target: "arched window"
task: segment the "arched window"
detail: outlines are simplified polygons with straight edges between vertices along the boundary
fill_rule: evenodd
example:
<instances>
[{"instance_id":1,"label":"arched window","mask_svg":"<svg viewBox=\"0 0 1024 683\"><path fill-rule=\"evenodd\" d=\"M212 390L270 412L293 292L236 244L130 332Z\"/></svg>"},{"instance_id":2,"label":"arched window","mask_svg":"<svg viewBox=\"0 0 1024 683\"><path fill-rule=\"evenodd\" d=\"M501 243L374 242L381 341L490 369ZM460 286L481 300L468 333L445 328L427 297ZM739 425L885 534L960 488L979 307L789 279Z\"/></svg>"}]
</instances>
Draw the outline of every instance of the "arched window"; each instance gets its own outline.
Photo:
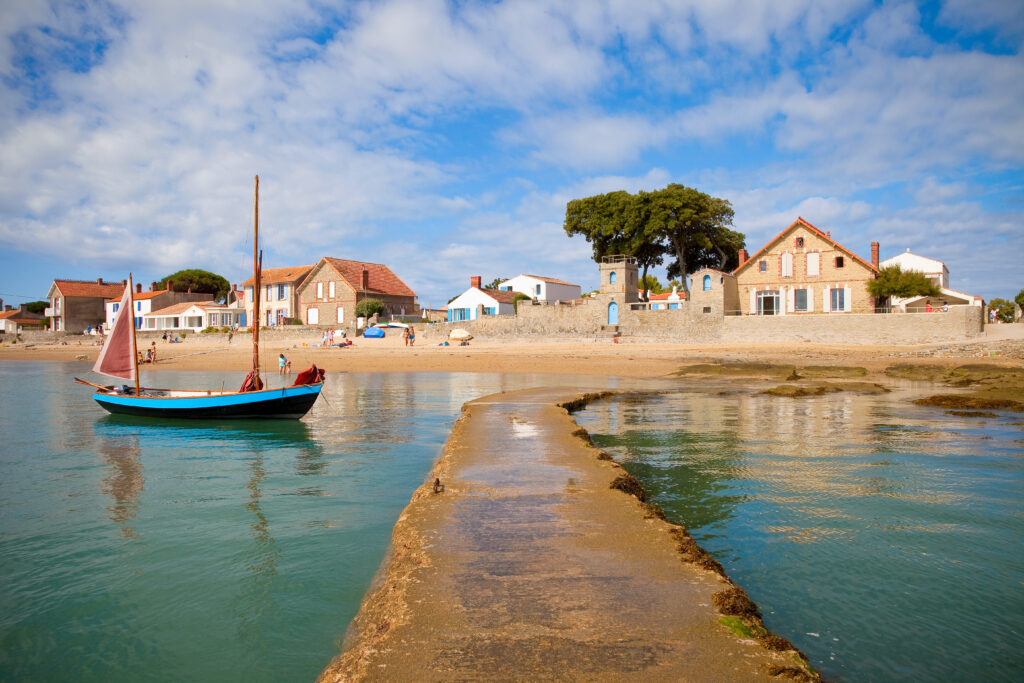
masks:
<instances>
[{"instance_id":1,"label":"arched window","mask_svg":"<svg viewBox=\"0 0 1024 683\"><path fill-rule=\"evenodd\" d=\"M616 272L615 271L611 271L609 277L609 283L612 284L616 284L617 276Z\"/></svg>"},{"instance_id":2,"label":"arched window","mask_svg":"<svg viewBox=\"0 0 1024 683\"><path fill-rule=\"evenodd\" d=\"M710 275L705 275L703 278L703 290L708 292L711 288L711 280Z\"/></svg>"}]
</instances>

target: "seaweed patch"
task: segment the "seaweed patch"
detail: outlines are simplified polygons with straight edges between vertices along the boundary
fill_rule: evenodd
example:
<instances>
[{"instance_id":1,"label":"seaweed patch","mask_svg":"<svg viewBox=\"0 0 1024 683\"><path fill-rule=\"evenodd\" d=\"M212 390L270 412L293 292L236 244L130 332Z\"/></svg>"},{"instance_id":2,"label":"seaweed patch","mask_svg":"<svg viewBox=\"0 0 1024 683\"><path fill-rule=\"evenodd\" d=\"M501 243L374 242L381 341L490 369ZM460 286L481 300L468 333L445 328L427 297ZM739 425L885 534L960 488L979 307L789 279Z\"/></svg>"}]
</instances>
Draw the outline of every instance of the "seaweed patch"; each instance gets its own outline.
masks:
<instances>
[{"instance_id":1,"label":"seaweed patch","mask_svg":"<svg viewBox=\"0 0 1024 683\"><path fill-rule=\"evenodd\" d=\"M634 477L627 473L618 476L610 483L610 488L622 491L637 498L642 502L646 502L646 493L641 483Z\"/></svg>"},{"instance_id":2,"label":"seaweed patch","mask_svg":"<svg viewBox=\"0 0 1024 683\"><path fill-rule=\"evenodd\" d=\"M684 562L696 565L716 573L722 576L726 576L723 566L698 544L683 527L673 527L669 532L677 542L677 551Z\"/></svg>"}]
</instances>

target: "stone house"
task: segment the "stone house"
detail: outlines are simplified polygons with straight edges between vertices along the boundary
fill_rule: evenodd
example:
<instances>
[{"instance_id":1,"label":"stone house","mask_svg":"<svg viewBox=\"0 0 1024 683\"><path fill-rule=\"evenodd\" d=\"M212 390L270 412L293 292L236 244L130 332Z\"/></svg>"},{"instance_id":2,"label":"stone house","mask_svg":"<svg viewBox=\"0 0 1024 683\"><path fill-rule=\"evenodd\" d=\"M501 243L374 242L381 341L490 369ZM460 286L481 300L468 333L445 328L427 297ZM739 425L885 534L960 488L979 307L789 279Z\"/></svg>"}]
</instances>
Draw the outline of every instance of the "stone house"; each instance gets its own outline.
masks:
<instances>
[{"instance_id":1,"label":"stone house","mask_svg":"<svg viewBox=\"0 0 1024 683\"><path fill-rule=\"evenodd\" d=\"M17 308L13 308L11 305L3 306L3 299L0 300L0 332L11 334L19 334L26 326L37 329L44 319L42 315L36 314L27 310L27 304L22 304Z\"/></svg>"},{"instance_id":2,"label":"stone house","mask_svg":"<svg viewBox=\"0 0 1024 683\"><path fill-rule=\"evenodd\" d=\"M286 319L300 318L298 287L314 267L310 265L301 266L268 269L262 270L261 277L260 311L259 315L254 315L253 307L255 302L253 288L254 278L250 277L243 283L246 321L252 322L258 320L266 327L284 324Z\"/></svg>"},{"instance_id":3,"label":"stone house","mask_svg":"<svg viewBox=\"0 0 1024 683\"><path fill-rule=\"evenodd\" d=\"M733 274L709 268L704 268L691 274L690 279L692 284L689 291L688 306L691 314L704 316L709 315L721 317L729 315L736 315L740 313L739 297L736 278Z\"/></svg>"},{"instance_id":4,"label":"stone house","mask_svg":"<svg viewBox=\"0 0 1024 683\"><path fill-rule=\"evenodd\" d=\"M544 303L553 303L557 301L569 301L581 298L581 286L554 278L523 274L500 283L498 290L517 292Z\"/></svg>"},{"instance_id":5,"label":"stone house","mask_svg":"<svg viewBox=\"0 0 1024 683\"><path fill-rule=\"evenodd\" d=\"M823 232L800 217L748 259L745 250L740 251L740 264L733 272L739 292L739 312L744 315L776 315L822 313L874 313L876 300L867 292L866 283L875 278L878 271L878 242L871 243L872 261L868 262L831 238L830 232Z\"/></svg>"},{"instance_id":6,"label":"stone house","mask_svg":"<svg viewBox=\"0 0 1024 683\"><path fill-rule=\"evenodd\" d=\"M355 309L358 302L367 299L377 299L383 303L388 314L392 316L419 316L416 293L409 287L386 265L361 261L323 257L310 271L297 288L298 310L307 325L352 325L355 320Z\"/></svg>"},{"instance_id":7,"label":"stone house","mask_svg":"<svg viewBox=\"0 0 1024 683\"><path fill-rule=\"evenodd\" d=\"M475 320L483 316L510 315L515 314L515 296L523 292L501 289L484 289L481 285L481 276L471 276L471 286L464 292L450 302L447 308L448 314L447 318L448 322Z\"/></svg>"},{"instance_id":8,"label":"stone house","mask_svg":"<svg viewBox=\"0 0 1024 683\"><path fill-rule=\"evenodd\" d=\"M51 319L50 328L54 332L83 333L87 327L97 327L105 321L105 303L108 299L121 297L127 284L127 280L123 280L119 283L108 283L99 277L95 282L75 280L54 280L46 296L50 303L44 314Z\"/></svg>"}]
</instances>

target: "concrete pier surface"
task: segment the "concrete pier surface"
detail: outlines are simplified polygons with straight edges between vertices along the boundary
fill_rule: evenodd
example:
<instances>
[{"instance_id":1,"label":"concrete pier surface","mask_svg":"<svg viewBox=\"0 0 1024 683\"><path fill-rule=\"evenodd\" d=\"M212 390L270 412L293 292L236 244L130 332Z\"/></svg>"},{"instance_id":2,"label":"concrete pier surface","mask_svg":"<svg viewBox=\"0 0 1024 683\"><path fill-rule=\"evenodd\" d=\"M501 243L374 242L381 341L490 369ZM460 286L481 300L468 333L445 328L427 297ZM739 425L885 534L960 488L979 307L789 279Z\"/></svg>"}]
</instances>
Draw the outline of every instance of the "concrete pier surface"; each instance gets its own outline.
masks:
<instances>
[{"instance_id":1,"label":"concrete pier surface","mask_svg":"<svg viewBox=\"0 0 1024 683\"><path fill-rule=\"evenodd\" d=\"M577 390L544 388L493 395L467 403L428 482L416 492L394 529L391 553L352 624L343 649L320 676L320 681L545 680L745 681L811 677L791 649L774 650L729 628L711 597L732 585L719 573L682 561L674 526L652 514L637 498L609 487L625 470L604 459L561 404L576 398ZM442 489L435 493L434 478L441 480Z\"/></svg>"}]
</instances>

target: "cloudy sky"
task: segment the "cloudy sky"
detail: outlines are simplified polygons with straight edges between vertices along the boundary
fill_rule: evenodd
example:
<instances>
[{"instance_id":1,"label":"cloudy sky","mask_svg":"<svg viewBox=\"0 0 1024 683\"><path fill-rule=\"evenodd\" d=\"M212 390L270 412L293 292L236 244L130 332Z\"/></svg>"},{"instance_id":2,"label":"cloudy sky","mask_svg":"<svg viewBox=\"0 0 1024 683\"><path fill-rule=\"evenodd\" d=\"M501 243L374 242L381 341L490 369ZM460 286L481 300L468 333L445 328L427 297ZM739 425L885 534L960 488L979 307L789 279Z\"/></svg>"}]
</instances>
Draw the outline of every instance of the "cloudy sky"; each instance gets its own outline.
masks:
<instances>
[{"instance_id":1,"label":"cloudy sky","mask_svg":"<svg viewBox=\"0 0 1024 683\"><path fill-rule=\"evenodd\" d=\"M466 288L471 274L491 278L529 272L597 286L588 244L561 229L567 200L615 190L655 190L675 181L730 200L752 252L800 215L866 259L876 239L885 258L906 249L947 262L954 288L987 297L1011 297L1024 286L1024 1L956 0L934 3L821 0L566 0L332 2L325 0L5 1L0 6L0 296L8 303L42 299L54 277L119 280L130 270L145 283L184 267L204 268L239 283L251 270L252 182L259 173L265 268L312 263L324 256L386 263L435 308Z\"/></svg>"}]
</instances>

